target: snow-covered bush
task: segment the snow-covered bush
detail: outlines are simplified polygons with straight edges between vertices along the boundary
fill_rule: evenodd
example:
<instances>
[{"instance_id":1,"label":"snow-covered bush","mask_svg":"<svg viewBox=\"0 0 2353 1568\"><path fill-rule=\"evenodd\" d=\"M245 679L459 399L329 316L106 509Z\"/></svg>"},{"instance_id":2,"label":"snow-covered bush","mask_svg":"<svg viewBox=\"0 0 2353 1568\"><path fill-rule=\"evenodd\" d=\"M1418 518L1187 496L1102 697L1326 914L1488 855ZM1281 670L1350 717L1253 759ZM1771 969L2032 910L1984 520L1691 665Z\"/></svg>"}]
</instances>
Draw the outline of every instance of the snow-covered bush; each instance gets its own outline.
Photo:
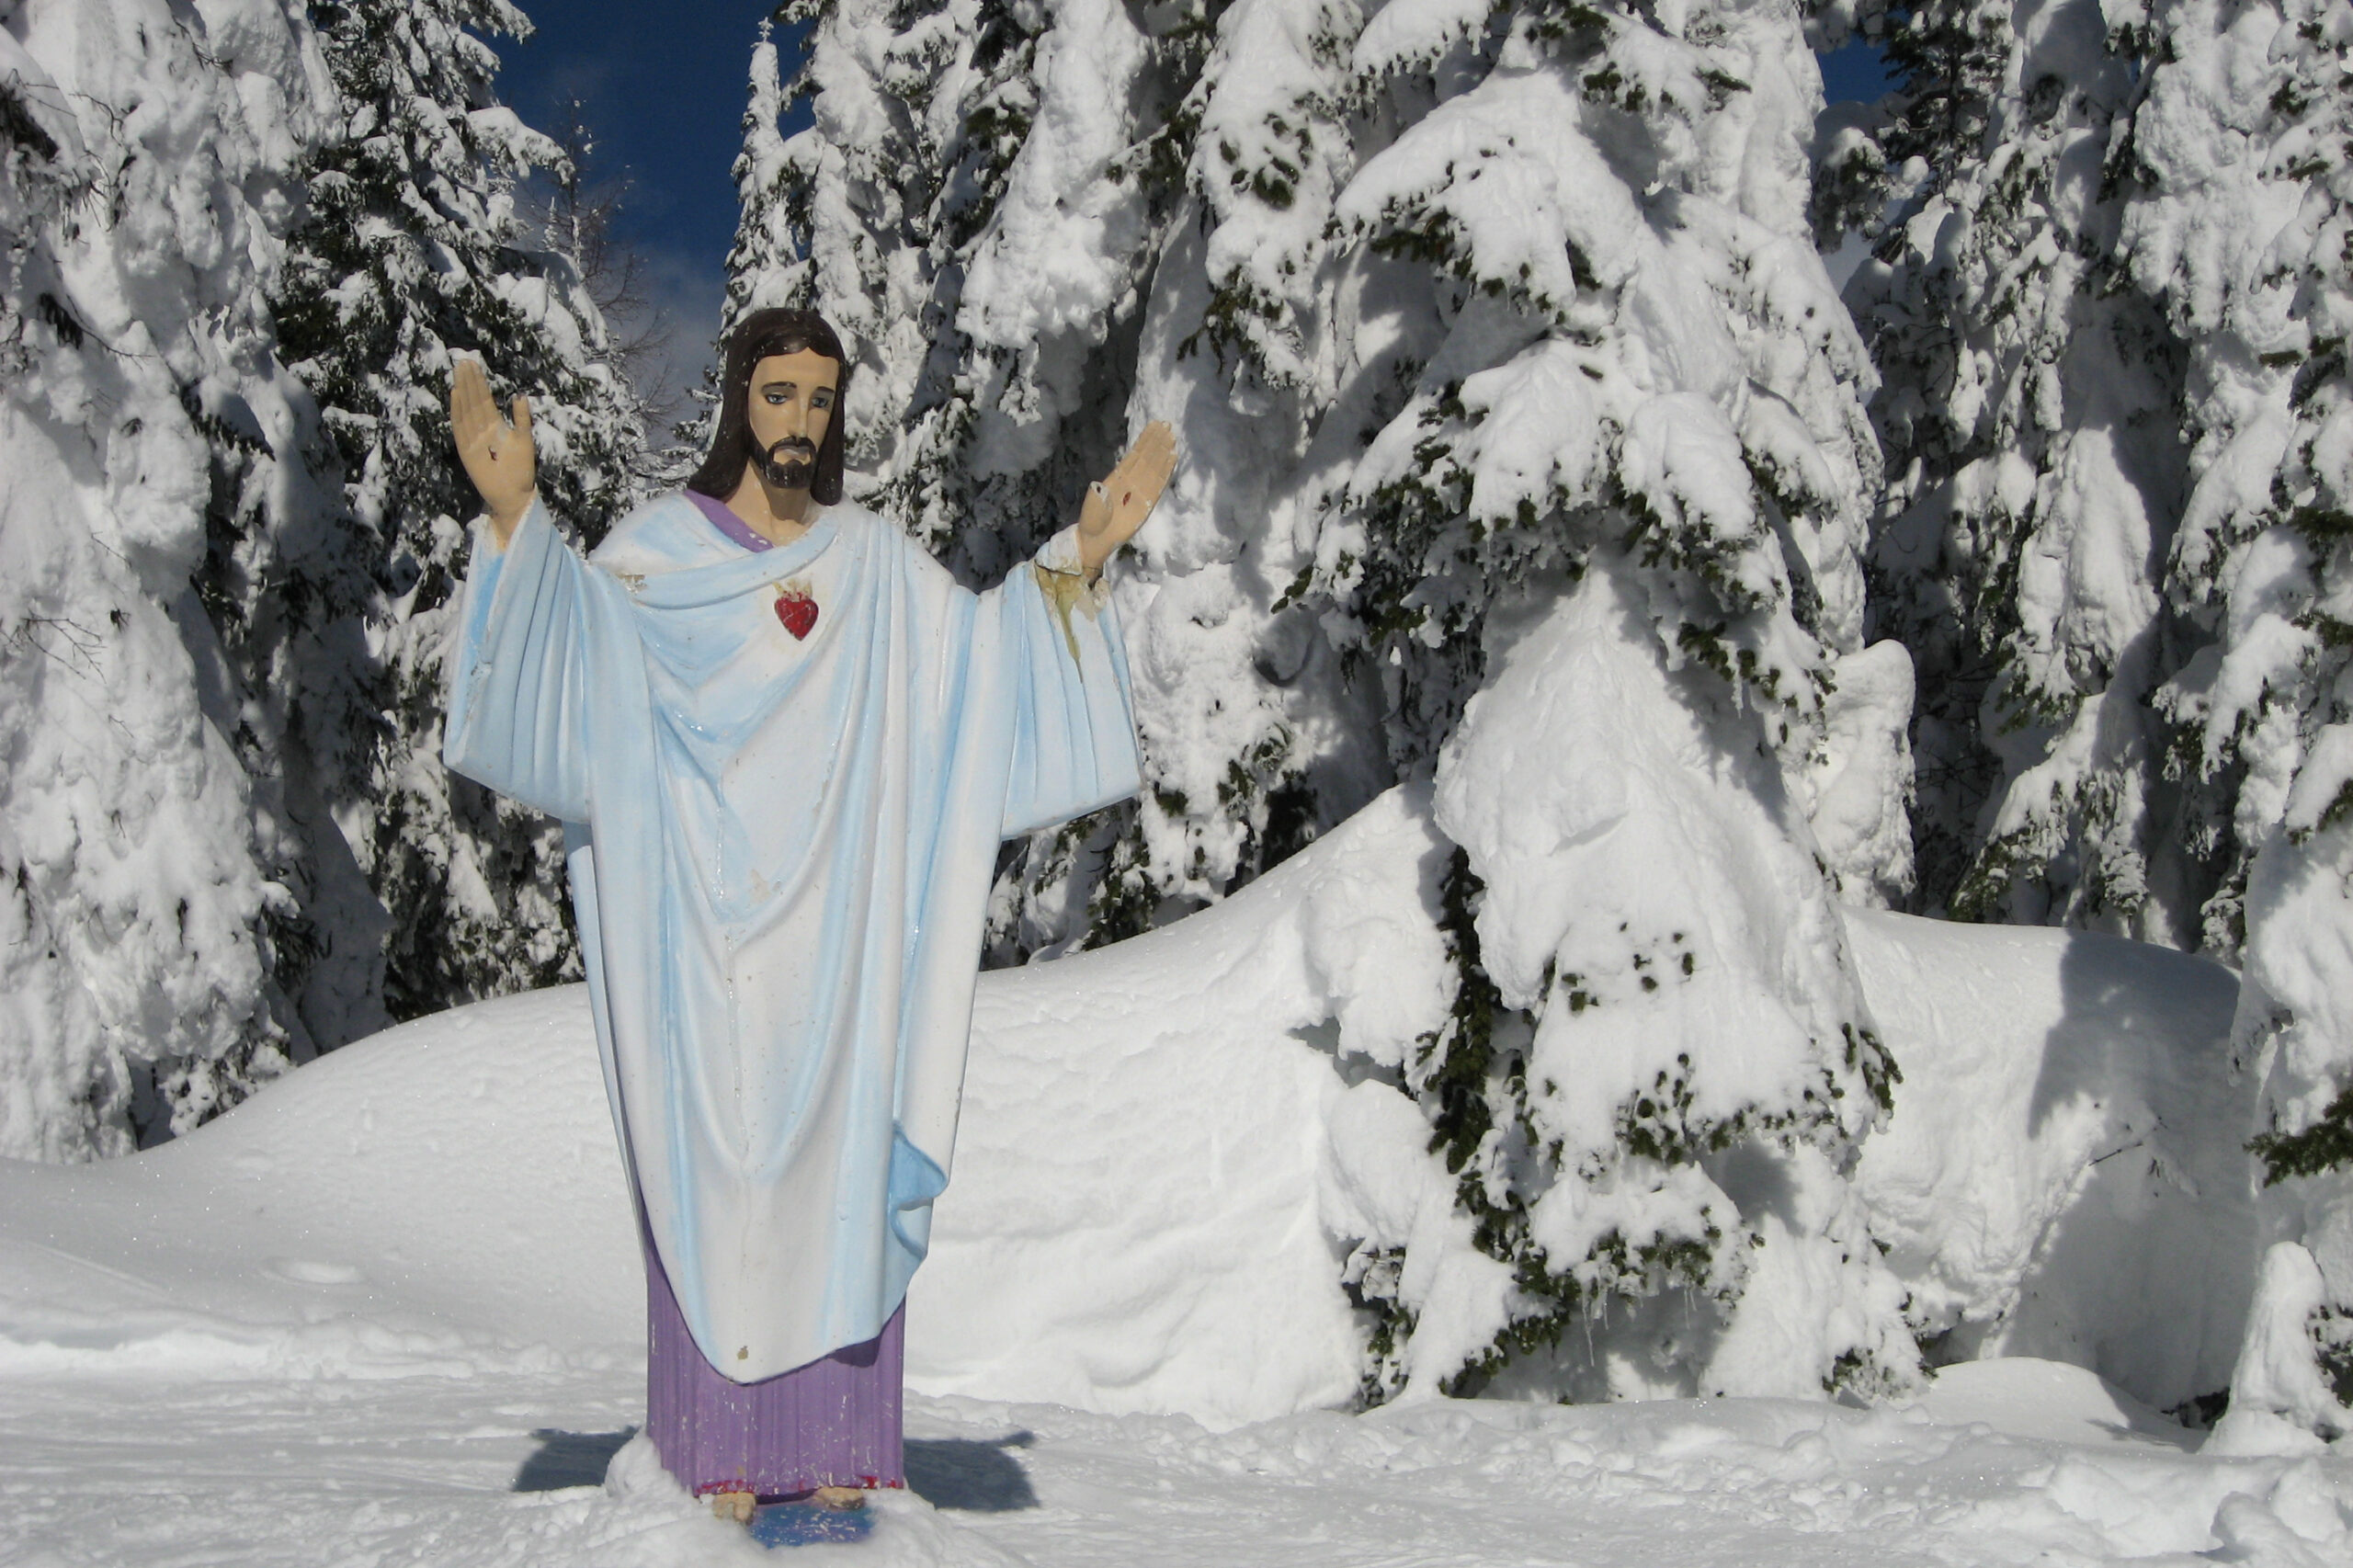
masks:
<instances>
[{"instance_id":1,"label":"snow-covered bush","mask_svg":"<svg viewBox=\"0 0 2353 1568\"><path fill-rule=\"evenodd\" d=\"M1417 1356L1412 1234L1361 1236L1347 1277L1379 1329L1367 1392L1377 1398L1412 1376L1571 1391L1871 1389L1907 1379L1916 1356L1845 1176L1893 1078L1853 979L1833 902L1902 897L1911 871L1902 812L1911 672L1900 648L1864 649L1861 547L1876 452L1862 404L1872 375L1811 242L1809 157L1819 81L1794 8L1768 3L1683 7L1242 0L1229 6L839 4L809 6L813 131L777 143L757 61L734 301L813 302L858 346L849 412L863 493L981 579L1054 527L1144 418L1177 426L1186 462L1122 582L1150 786L1131 816L1039 840L1000 889L1003 957L1126 934L1229 891L1399 777L1438 778L1438 822L1461 850L1438 903L1460 983L1449 1022L1370 1063L1415 1096L1459 1184L1460 1221L1515 1278L1476 1341Z\"/></svg>"},{"instance_id":2,"label":"snow-covered bush","mask_svg":"<svg viewBox=\"0 0 2353 1568\"><path fill-rule=\"evenodd\" d=\"M303 391L275 357L267 293L299 195L295 169L329 99L321 61L295 7L277 0L224 0L198 8L164 0L23 0L0 6L0 698L10 742L0 767L0 874L8 887L0 948L0 1154L55 1159L109 1153L190 1124L311 1052L303 992L325 942L311 913L301 784L282 744L286 708L246 691L235 672L234 560L255 535L300 525L324 506L306 463L316 427Z\"/></svg>"}]
</instances>

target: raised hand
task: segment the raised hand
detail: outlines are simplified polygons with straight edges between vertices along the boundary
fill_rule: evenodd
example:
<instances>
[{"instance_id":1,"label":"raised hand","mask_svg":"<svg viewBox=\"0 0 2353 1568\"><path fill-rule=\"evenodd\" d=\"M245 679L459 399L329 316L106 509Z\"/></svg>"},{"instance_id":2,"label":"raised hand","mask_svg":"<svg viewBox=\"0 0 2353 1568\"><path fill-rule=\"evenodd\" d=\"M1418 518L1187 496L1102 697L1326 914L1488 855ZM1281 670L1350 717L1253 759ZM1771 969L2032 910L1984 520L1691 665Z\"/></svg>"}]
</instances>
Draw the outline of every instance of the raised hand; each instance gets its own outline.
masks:
<instances>
[{"instance_id":1,"label":"raised hand","mask_svg":"<svg viewBox=\"0 0 2353 1568\"><path fill-rule=\"evenodd\" d=\"M1154 507L1176 463L1175 433L1166 423L1156 421L1148 424L1120 462L1105 480L1090 486L1081 508L1078 535L1082 568L1091 578L1120 546L1134 534Z\"/></svg>"},{"instance_id":2,"label":"raised hand","mask_svg":"<svg viewBox=\"0 0 2353 1568\"><path fill-rule=\"evenodd\" d=\"M504 550L530 505L535 494L536 460L528 398L517 394L512 404L512 424L499 412L479 361L463 358L454 369L450 403L453 435L466 472L482 496L498 545Z\"/></svg>"}]
</instances>

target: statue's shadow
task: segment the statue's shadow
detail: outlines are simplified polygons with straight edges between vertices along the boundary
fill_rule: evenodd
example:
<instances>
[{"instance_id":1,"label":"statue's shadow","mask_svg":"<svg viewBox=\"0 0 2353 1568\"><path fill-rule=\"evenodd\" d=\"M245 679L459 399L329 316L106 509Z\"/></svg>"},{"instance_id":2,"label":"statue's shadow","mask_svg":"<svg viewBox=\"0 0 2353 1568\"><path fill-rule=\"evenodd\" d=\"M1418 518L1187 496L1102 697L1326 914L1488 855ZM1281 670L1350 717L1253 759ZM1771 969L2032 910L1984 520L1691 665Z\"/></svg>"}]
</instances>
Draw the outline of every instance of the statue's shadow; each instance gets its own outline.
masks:
<instances>
[{"instance_id":1,"label":"statue's shadow","mask_svg":"<svg viewBox=\"0 0 2353 1568\"><path fill-rule=\"evenodd\" d=\"M541 1446L523 1461L511 1485L512 1492L535 1493L603 1485L610 1459L636 1434L635 1426L613 1432L590 1435L544 1427L530 1434Z\"/></svg>"},{"instance_id":2,"label":"statue's shadow","mask_svg":"<svg viewBox=\"0 0 2353 1568\"><path fill-rule=\"evenodd\" d=\"M909 1487L938 1509L980 1512L1005 1512L1038 1507L1039 1500L1025 1468L1010 1450L1029 1447L1035 1438L1023 1429L995 1439L908 1439L904 1446Z\"/></svg>"},{"instance_id":3,"label":"statue's shadow","mask_svg":"<svg viewBox=\"0 0 2353 1568\"><path fill-rule=\"evenodd\" d=\"M906 1440L904 1453L909 1488L938 1509L979 1512L1006 1512L1036 1507L1040 1503L1024 1467L1010 1450L1027 1448L1035 1439L1025 1430L989 1440L945 1438ZM611 1457L636 1434L633 1427L608 1433L585 1434L543 1427L531 1433L541 1446L524 1460L512 1483L513 1492L534 1493L602 1485Z\"/></svg>"}]
</instances>

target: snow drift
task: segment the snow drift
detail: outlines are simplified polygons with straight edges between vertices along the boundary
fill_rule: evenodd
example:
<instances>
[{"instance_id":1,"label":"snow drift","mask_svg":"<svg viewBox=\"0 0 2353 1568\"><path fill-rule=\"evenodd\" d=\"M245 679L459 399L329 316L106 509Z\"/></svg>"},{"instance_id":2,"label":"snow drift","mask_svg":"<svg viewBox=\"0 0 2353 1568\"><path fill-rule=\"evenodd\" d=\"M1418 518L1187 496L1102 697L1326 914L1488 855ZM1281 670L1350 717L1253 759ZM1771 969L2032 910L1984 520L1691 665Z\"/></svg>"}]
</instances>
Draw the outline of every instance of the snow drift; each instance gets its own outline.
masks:
<instances>
[{"instance_id":1,"label":"snow drift","mask_svg":"<svg viewBox=\"0 0 2353 1568\"><path fill-rule=\"evenodd\" d=\"M1443 854L1424 794L1397 790L1227 903L1113 949L983 977L957 1168L910 1303L910 1381L919 1390L1115 1412L1182 1413L1219 1427L1346 1402L1358 1387L1365 1331L1341 1284L1341 1259L1367 1234L1411 1236L1418 1335L1483 1342L1509 1277L1472 1245L1419 1111L1374 1063L1442 1006L1446 959L1430 914ZM375 1375L463 1365L603 1364L640 1355L642 1279L582 991L565 988L454 1011L336 1051L190 1136L137 1156L79 1167L0 1162L0 1370L84 1366ZM2256 1252L2242 1162L2231 1159L2248 1104L2223 1060L2234 982L2219 965L2112 938L1847 913L1852 954L1904 1077L1888 1127L1870 1138L1854 1181L1923 1331L1949 1356L2031 1354L2088 1367L2154 1405L2222 1387L2237 1347Z\"/></svg>"},{"instance_id":2,"label":"snow drift","mask_svg":"<svg viewBox=\"0 0 2353 1568\"><path fill-rule=\"evenodd\" d=\"M2255 1116L2255 1080L2233 1073L2226 1048L2237 983L2222 965L2120 938L2039 928L1940 924L1876 912L1847 911L1847 930L1864 984L1904 1074L1889 1125L1865 1143L1857 1183L1890 1265L1913 1290L1912 1316L1938 1359L2034 1356L2087 1367L2163 1409L2229 1386L2256 1272L2256 1226L2245 1140Z\"/></svg>"}]
</instances>

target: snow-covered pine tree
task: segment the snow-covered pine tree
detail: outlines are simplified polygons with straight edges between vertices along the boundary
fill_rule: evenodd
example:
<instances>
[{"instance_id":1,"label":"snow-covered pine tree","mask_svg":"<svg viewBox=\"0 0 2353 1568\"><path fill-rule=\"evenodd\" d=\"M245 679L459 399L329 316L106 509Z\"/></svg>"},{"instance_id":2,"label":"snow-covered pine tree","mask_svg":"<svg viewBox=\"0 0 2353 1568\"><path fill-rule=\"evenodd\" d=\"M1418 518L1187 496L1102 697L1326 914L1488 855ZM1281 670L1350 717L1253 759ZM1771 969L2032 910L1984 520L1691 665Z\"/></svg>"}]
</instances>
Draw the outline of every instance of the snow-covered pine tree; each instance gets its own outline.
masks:
<instances>
[{"instance_id":1,"label":"snow-covered pine tree","mask_svg":"<svg viewBox=\"0 0 2353 1568\"><path fill-rule=\"evenodd\" d=\"M1850 134L1830 148L1826 188L1848 185L1855 166L1893 171L1895 201L1865 222L1878 244L1847 290L1883 381L1873 408L1889 478L1870 554L1873 628L1907 644L1920 670L1915 824L1922 907L1968 919L2075 925L2192 947L2216 879L2210 830L2166 776L2170 726L2150 701L2200 639L2168 607L2162 583L2185 483L2178 415L2186 351L2160 308L2121 275L2115 246L2130 191L2111 178L2107 154L2135 99L2141 34L2128 28L2114 36L2097 0L2070 0L2023 9L1943 0L1908 9L1885 35L1902 79L1872 142Z\"/></svg>"},{"instance_id":2,"label":"snow-covered pine tree","mask_svg":"<svg viewBox=\"0 0 2353 1568\"><path fill-rule=\"evenodd\" d=\"M2347 410L2348 55L2353 21L2320 4L2094 6L2066 1L2028 11L1961 4L1912 8L1889 37L1907 76L1874 137L1845 133L1827 147L1833 222L1866 211L1875 175L1899 198L1870 265L1849 289L1886 380L1875 411L1890 457L1891 494L1874 549L1876 614L1915 650L1930 693L1918 724L1924 898L1976 917L2102 926L2212 952L2245 969L2234 1050L2265 1082L2261 1155L2274 1235L2231 1399L2247 1421L2283 1415L2319 1431L2353 1430L2353 974L2345 968L2353 851L2348 632Z\"/></svg>"},{"instance_id":3,"label":"snow-covered pine tree","mask_svg":"<svg viewBox=\"0 0 2353 1568\"><path fill-rule=\"evenodd\" d=\"M9 890L0 934L0 1154L57 1160L111 1153L194 1123L311 1052L300 994L331 935L313 915L335 881L307 864L302 779L281 754L287 704L244 685L237 654L254 625L233 603L246 540L283 529L291 540L326 504L305 466L316 427L302 390L275 358L267 296L281 257L284 217L300 203L296 165L326 112L330 90L297 8L275 0L9 0L0 6L0 705L12 741L0 773L0 874Z\"/></svg>"},{"instance_id":4,"label":"snow-covered pine tree","mask_svg":"<svg viewBox=\"0 0 2353 1568\"><path fill-rule=\"evenodd\" d=\"M806 175L785 153L779 124L792 100L782 76L772 17L760 22L752 58L749 98L742 122L745 142L731 171L738 188L739 218L736 233L723 265L724 281L718 341L722 345L736 323L752 311L771 305L799 302L806 297L800 257L808 250ZM673 427L674 443L664 454L663 483L682 485L701 461L708 449L720 396L718 367L707 369L700 386L686 390L693 412ZM853 392L863 392L862 383L853 383Z\"/></svg>"},{"instance_id":5,"label":"snow-covered pine tree","mask_svg":"<svg viewBox=\"0 0 2353 1568\"><path fill-rule=\"evenodd\" d=\"M1380 1326L1368 1391L1497 1378L1592 1394L1645 1387L1796 1390L1903 1380L1915 1355L1842 1174L1889 1082L1845 957L1832 899L1900 896L1910 869L1901 805L1910 667L1898 649L1860 646L1870 370L1810 242L1807 155L1820 86L1794 8L1772 4L1697 6L1662 20L1634 7L1261 0L1131 11L1096 0L1034 7L810 6L814 131L767 153L800 254L771 246L741 299L813 302L862 345L850 413L865 493L981 579L1059 524L1134 424L1165 416L1184 433L1187 462L1121 585L1151 786L1121 836L1034 845L1005 912L1011 951L1122 934L1229 888L1399 775L1438 775L1438 821L1462 847L1445 915L1463 974L1453 1015L1408 1059L1377 1063L1425 1104L1500 1290L1434 1327L1427 1238L1366 1236L1349 1275Z\"/></svg>"},{"instance_id":6,"label":"snow-covered pine tree","mask_svg":"<svg viewBox=\"0 0 2353 1568\"><path fill-rule=\"evenodd\" d=\"M308 164L312 210L296 238L277 309L286 358L321 401L345 478L349 532L376 566L378 592L363 633L381 722L338 749L332 794L351 848L385 913L383 1005L398 1018L578 975L556 825L449 773L440 762L441 658L476 500L454 458L445 404L453 358L481 357L499 394L532 396L544 494L552 510L592 542L633 498L642 415L615 362L607 329L574 266L517 209L517 187L536 173L569 174L562 149L495 102L490 35L529 36L529 21L506 0L323 0L313 6L345 118Z\"/></svg>"},{"instance_id":7,"label":"snow-covered pine tree","mask_svg":"<svg viewBox=\"0 0 2353 1568\"><path fill-rule=\"evenodd\" d=\"M1637 7L1534 6L1480 14L1393 0L1354 42L1364 160L1336 204L1360 361L1388 382L1390 401L1321 531L1317 571L1336 606L1325 622L1383 683L1390 749L1402 768L1438 759L1437 823L1462 848L1448 903L1464 983L1450 1022L1400 1066L1432 1114L1483 1248L1516 1270L1495 1337L1455 1386L1494 1376L1585 1393L1883 1386L1907 1378L1916 1355L1842 1173L1891 1086L1844 952L1834 897L1900 894L1910 868L1899 818L1910 666L1894 647L1862 648L1860 550L1873 444L1860 407L1871 375L1810 240L1808 159L1820 79L1792 8L1734 3L1658 18ZM1366 1241L1358 1288L1410 1324L1412 1261ZM1376 1376L1421 1376L1410 1338Z\"/></svg>"},{"instance_id":8,"label":"snow-covered pine tree","mask_svg":"<svg viewBox=\"0 0 2353 1568\"><path fill-rule=\"evenodd\" d=\"M2347 358L2353 307L2353 13L2313 0L2249 5L2186 0L2151 6L2140 20L2152 63L2120 163L2133 194L2119 243L2134 284L2158 301L2189 350L2182 424L2191 442L2188 494L2168 566L2166 596L2204 642L2156 697L2183 728L2178 768L2199 806L2220 884L2204 909L2206 946L2244 962L2234 1045L2244 1069L2262 1075L2265 1126L2257 1138L2272 1236L2232 1396L2233 1421L2285 1418L2330 1436L2353 1431L2353 378Z\"/></svg>"},{"instance_id":9,"label":"snow-covered pine tree","mask_svg":"<svg viewBox=\"0 0 2353 1568\"><path fill-rule=\"evenodd\" d=\"M807 229L809 176L788 154L779 124L790 105L771 17L760 23L752 56L748 101L743 119L744 145L732 170L738 187L739 219L735 238L724 264L725 288L722 309L721 339L745 313L772 305L790 303L806 295L801 259L810 247Z\"/></svg>"}]
</instances>

